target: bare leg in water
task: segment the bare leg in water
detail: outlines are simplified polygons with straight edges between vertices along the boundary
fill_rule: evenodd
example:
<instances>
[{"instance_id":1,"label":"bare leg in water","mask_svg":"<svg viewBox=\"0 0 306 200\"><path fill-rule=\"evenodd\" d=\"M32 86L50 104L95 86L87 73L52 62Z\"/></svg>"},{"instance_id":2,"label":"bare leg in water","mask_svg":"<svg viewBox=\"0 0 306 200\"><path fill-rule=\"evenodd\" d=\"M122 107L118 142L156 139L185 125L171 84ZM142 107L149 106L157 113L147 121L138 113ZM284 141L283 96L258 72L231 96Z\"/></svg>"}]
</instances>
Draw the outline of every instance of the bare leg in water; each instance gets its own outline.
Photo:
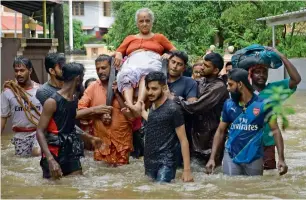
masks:
<instances>
[{"instance_id":1,"label":"bare leg in water","mask_svg":"<svg viewBox=\"0 0 306 200\"><path fill-rule=\"evenodd\" d=\"M130 87L132 88L129 88L125 89L123 93L125 101L126 106L131 109L132 113L133 116L135 117L139 116L138 111L137 113L137 108L135 106L133 102L134 102L133 97L134 99L134 88Z\"/></svg>"},{"instance_id":2,"label":"bare leg in water","mask_svg":"<svg viewBox=\"0 0 306 200\"><path fill-rule=\"evenodd\" d=\"M138 96L136 104L133 104L133 100L134 90L133 88L129 88L124 90L124 96L126 103L126 104L132 111L134 116L137 117L141 115L142 104L139 102L144 101L145 101L147 94L145 86L145 82L144 78L146 77L142 77L139 83L138 94Z\"/></svg>"},{"instance_id":3,"label":"bare leg in water","mask_svg":"<svg viewBox=\"0 0 306 200\"><path fill-rule=\"evenodd\" d=\"M138 96L136 104L134 105L136 109L136 111L140 114L141 114L142 106L141 102L145 102L147 95L147 93L145 85L145 77L142 77L139 83Z\"/></svg>"}]
</instances>

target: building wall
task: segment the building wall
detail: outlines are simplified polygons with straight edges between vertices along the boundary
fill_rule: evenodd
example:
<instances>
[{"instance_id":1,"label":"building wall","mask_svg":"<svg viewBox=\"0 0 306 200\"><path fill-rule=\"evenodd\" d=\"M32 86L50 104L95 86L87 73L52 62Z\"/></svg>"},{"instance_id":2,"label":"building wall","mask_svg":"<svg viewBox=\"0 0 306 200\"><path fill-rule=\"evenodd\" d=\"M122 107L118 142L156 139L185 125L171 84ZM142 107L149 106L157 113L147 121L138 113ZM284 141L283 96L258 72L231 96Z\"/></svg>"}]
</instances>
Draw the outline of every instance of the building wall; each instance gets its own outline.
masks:
<instances>
[{"instance_id":1,"label":"building wall","mask_svg":"<svg viewBox=\"0 0 306 200\"><path fill-rule=\"evenodd\" d=\"M100 27L104 27L109 28L114 21L114 17L104 17L103 14L103 2L101 1L85 1L84 4L84 16L73 16L73 19L77 19L81 21L82 21L84 27L85 26Z\"/></svg>"},{"instance_id":2,"label":"building wall","mask_svg":"<svg viewBox=\"0 0 306 200\"><path fill-rule=\"evenodd\" d=\"M98 25L99 21L99 2L97 1L85 1L84 4L84 16L73 16L73 19L77 19L83 22L83 26L93 26L93 27Z\"/></svg>"},{"instance_id":3,"label":"building wall","mask_svg":"<svg viewBox=\"0 0 306 200\"><path fill-rule=\"evenodd\" d=\"M293 59L289 59L292 63L297 69L301 77L301 81L299 85L298 84L298 89L302 90L306 90L306 58L291 58ZM289 77L288 73L286 71L285 76L285 77Z\"/></svg>"},{"instance_id":4,"label":"building wall","mask_svg":"<svg viewBox=\"0 0 306 200\"><path fill-rule=\"evenodd\" d=\"M104 6L103 1L100 1L99 4L101 14L99 18L99 27L108 28L110 28L113 23L114 23L115 19L113 16L113 13L111 13L111 17L103 16L104 13L103 12L104 8L102 7Z\"/></svg>"},{"instance_id":5,"label":"building wall","mask_svg":"<svg viewBox=\"0 0 306 200\"><path fill-rule=\"evenodd\" d=\"M306 58L292 58L294 59L289 59L292 63L297 69L302 79L300 84L298 85L298 89L301 90L306 90ZM289 78L289 76L287 72L284 68L284 66L283 66L278 69L274 70L269 70L268 82L279 81L284 79L285 78Z\"/></svg>"}]
</instances>

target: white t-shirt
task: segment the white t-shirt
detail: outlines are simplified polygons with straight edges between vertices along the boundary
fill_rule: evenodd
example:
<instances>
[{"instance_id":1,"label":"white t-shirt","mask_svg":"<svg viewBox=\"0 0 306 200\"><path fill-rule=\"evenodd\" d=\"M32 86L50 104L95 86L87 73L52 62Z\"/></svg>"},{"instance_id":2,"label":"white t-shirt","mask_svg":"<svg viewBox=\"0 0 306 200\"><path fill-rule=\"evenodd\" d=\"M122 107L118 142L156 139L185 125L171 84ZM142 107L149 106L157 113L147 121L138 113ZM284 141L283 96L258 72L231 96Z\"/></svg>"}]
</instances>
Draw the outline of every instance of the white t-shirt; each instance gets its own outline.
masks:
<instances>
[{"instance_id":1,"label":"white t-shirt","mask_svg":"<svg viewBox=\"0 0 306 200\"><path fill-rule=\"evenodd\" d=\"M36 126L29 121L22 107L18 102L14 94L11 90L6 88L2 93L1 96L1 117L12 117L12 125L13 127L26 128L36 128ZM37 89L41 86L33 81L33 88L26 90L29 99L36 107L41 114L42 110L42 107L40 103L36 97L35 97ZM39 120L39 117L32 108L31 113L33 113ZM27 103L22 100L24 104L24 106L28 106ZM22 134L23 135L25 134L20 132L19 131L18 135ZM26 135L31 134L26 132L25 136ZM36 119L37 123L39 122Z\"/></svg>"}]
</instances>

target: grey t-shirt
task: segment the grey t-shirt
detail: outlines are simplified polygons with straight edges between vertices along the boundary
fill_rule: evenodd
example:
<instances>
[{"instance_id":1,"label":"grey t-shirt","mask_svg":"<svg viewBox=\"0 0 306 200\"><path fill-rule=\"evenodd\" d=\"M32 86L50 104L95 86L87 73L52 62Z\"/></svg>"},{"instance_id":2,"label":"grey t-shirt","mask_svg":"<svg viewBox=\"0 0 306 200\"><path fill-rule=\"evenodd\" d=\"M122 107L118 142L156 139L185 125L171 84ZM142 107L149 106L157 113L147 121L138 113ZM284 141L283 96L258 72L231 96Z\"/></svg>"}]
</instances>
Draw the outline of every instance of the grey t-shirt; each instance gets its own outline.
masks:
<instances>
[{"instance_id":1,"label":"grey t-shirt","mask_svg":"<svg viewBox=\"0 0 306 200\"><path fill-rule=\"evenodd\" d=\"M180 106L173 101L168 99L161 106L154 110L150 110L147 123L145 127L144 162L146 169L152 169L156 168L161 165L175 166L175 162L176 158L175 155L177 146L179 141L175 129L179 127L184 124L184 118Z\"/></svg>"},{"instance_id":2,"label":"grey t-shirt","mask_svg":"<svg viewBox=\"0 0 306 200\"><path fill-rule=\"evenodd\" d=\"M36 98L40 101L41 105L44 105L45 101L49 98L56 92L62 88L59 88L55 87L50 84L48 83L50 82L48 82L44 83L37 91L36 94Z\"/></svg>"}]
</instances>

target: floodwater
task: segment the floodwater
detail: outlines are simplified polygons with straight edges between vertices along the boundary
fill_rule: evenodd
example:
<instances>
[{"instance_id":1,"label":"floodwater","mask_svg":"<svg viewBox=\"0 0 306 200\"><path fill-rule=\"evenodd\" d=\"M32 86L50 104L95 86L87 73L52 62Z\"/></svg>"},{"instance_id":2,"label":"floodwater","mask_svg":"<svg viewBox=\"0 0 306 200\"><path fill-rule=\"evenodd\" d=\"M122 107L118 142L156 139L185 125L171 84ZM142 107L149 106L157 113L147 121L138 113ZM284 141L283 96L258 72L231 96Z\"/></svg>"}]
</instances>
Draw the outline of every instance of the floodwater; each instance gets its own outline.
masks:
<instances>
[{"instance_id":1,"label":"floodwater","mask_svg":"<svg viewBox=\"0 0 306 200\"><path fill-rule=\"evenodd\" d=\"M254 199L263 198L279 198L306 199L306 95L306 91L299 91L288 100L288 104L293 106L297 113L289 117L291 127L283 133L285 144L285 155L289 170L287 174L283 176L279 176L277 170L265 171L263 177L232 177L224 176L219 169L214 175L208 175L204 174L204 169L195 163L192 163L192 169L195 182L191 183L183 183L180 179L183 170L178 170L175 181L169 184L157 184L150 181L144 174L143 160L131 159L129 165L113 168L108 167L101 162L97 162L93 160L91 152L86 152L86 156L82 160L83 172L84 176L76 176L66 177L56 181L43 180L42 173L39 163L40 158L22 158L14 156L14 146L10 143L11 133L4 133L1 138L1 182L2 198L21 198L25 199L40 198L119 198L198 198L250 198ZM90 65L93 69L93 61L88 60L83 63ZM94 74L89 74L89 69L86 76L90 77Z\"/></svg>"}]
</instances>

